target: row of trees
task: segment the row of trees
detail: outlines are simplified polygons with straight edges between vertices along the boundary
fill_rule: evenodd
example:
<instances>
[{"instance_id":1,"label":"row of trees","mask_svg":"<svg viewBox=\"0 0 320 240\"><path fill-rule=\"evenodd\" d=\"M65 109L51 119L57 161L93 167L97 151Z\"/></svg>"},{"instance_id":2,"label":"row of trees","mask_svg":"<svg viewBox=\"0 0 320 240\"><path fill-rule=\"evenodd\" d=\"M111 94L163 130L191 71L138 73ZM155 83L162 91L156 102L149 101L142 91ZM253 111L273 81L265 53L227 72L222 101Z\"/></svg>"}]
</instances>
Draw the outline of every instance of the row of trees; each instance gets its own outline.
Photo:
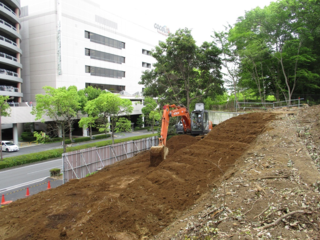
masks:
<instances>
[{"instance_id":1,"label":"row of trees","mask_svg":"<svg viewBox=\"0 0 320 240\"><path fill-rule=\"evenodd\" d=\"M184 104L190 111L190 106L197 101L210 102L222 95L226 90L224 86L233 91L235 100L237 103L239 95L253 95L262 102L266 101L272 95L277 101L286 100L289 104L293 96L311 94L319 96L320 92L320 47L319 43L320 37L320 5L318 0L279 0L262 9L257 8L247 12L244 17L239 17L237 22L234 26L230 25L220 32L214 32L210 42L204 42L199 48L196 44L189 29L180 29L174 34L170 34L165 42L160 42L152 52L152 56L157 60L153 70L148 70L143 73L140 83L145 85L144 96L159 97L160 103L167 103ZM221 67L225 69L222 73Z\"/></svg>"},{"instance_id":2,"label":"row of trees","mask_svg":"<svg viewBox=\"0 0 320 240\"><path fill-rule=\"evenodd\" d=\"M75 86L56 88L44 86L45 94L36 94L36 104L31 113L35 115L37 120L45 121L44 117L47 116L54 120L57 129L61 129L62 133L64 152L66 152L65 137L65 133L68 128L69 132L69 137L72 141L72 127L74 122L78 117L78 113L86 116L82 117L79 123L79 127L89 127L90 131L90 135L92 138L92 127L96 127L100 130L98 131L107 133L110 128L111 132L112 140L114 144L114 132L126 131L130 131L131 127L131 122L125 118L120 118L121 115L125 115L130 113L134 110L131 101L127 99L123 99L119 96L112 93L91 87L84 89L78 91Z\"/></svg>"}]
</instances>

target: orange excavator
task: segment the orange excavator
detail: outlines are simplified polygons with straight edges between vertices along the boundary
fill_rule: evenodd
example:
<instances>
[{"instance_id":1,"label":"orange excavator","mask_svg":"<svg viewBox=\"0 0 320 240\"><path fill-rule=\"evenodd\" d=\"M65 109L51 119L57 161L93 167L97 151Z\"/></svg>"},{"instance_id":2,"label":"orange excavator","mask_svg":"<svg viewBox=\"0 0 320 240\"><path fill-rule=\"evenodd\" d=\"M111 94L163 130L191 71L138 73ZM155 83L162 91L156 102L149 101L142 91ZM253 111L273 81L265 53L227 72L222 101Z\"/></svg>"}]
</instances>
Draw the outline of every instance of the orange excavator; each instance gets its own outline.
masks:
<instances>
[{"instance_id":1,"label":"orange excavator","mask_svg":"<svg viewBox=\"0 0 320 240\"><path fill-rule=\"evenodd\" d=\"M190 117L189 113L186 107L182 106L170 105L165 105L163 108L162 122L161 129L161 135L159 139L159 145L151 147L150 154L150 166L157 166L165 159L168 154L169 150L166 146L166 143L170 117L181 117L181 121L183 126L183 131L185 134L198 135L202 135L207 133L212 130L212 123L208 117L208 112L204 110L204 103L196 103L195 108L192 112Z\"/></svg>"}]
</instances>

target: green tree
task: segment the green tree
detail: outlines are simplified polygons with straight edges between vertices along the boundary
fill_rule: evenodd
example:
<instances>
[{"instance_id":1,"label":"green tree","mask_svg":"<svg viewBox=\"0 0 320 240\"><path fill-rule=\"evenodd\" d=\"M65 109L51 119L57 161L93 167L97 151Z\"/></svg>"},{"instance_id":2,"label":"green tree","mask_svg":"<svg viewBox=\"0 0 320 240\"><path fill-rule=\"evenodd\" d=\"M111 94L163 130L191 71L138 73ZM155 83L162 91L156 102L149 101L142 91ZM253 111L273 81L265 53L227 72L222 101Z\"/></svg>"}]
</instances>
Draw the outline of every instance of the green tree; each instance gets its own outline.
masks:
<instances>
[{"instance_id":1,"label":"green tree","mask_svg":"<svg viewBox=\"0 0 320 240\"><path fill-rule=\"evenodd\" d=\"M153 134L154 132L154 127L155 121L159 121L161 119L161 115L159 111L151 111L149 114L149 119L151 119L151 128Z\"/></svg>"},{"instance_id":2,"label":"green tree","mask_svg":"<svg viewBox=\"0 0 320 240\"><path fill-rule=\"evenodd\" d=\"M96 98L90 101L86 105L85 110L88 112L89 116L99 116L100 122L98 126L99 131L107 133L110 127L111 131L112 141L114 145L114 134L116 126L116 122L117 122L120 115L125 115L131 113L133 109L131 101L127 99L123 99L119 96L110 92L106 92L101 94ZM108 118L111 118L109 123Z\"/></svg>"},{"instance_id":3,"label":"green tree","mask_svg":"<svg viewBox=\"0 0 320 240\"><path fill-rule=\"evenodd\" d=\"M114 129L116 133L127 132L131 132L132 130L131 125L131 121L126 118L122 117L120 117L116 123L115 129Z\"/></svg>"},{"instance_id":4,"label":"green tree","mask_svg":"<svg viewBox=\"0 0 320 240\"><path fill-rule=\"evenodd\" d=\"M65 132L68 127L70 130L70 119L75 118L77 114L79 107L78 94L76 88L70 87L72 88L67 89L63 87L56 89L52 87L46 86L43 88L46 94L37 94L36 99L37 105L32 109L31 113L36 116L35 119L44 122L44 116L48 116L49 118L53 119L56 124L57 130L61 128L62 132L63 142L63 151L66 152L65 137Z\"/></svg>"},{"instance_id":5,"label":"green tree","mask_svg":"<svg viewBox=\"0 0 320 240\"><path fill-rule=\"evenodd\" d=\"M151 112L155 112L156 109L158 105L156 101L151 97L145 97L144 101L144 105L145 105L141 110L143 114L146 118L147 123L151 125L152 130L153 132L155 120L154 118L149 116ZM151 114L154 115L154 113Z\"/></svg>"},{"instance_id":6,"label":"green tree","mask_svg":"<svg viewBox=\"0 0 320 240\"><path fill-rule=\"evenodd\" d=\"M88 115L88 113L85 108L88 101L95 99L101 94L104 92L100 89L89 86L88 88L82 89L78 91L80 106L81 111L83 115L87 115L87 117L82 117L79 122L79 127L82 127L89 128L89 134L92 139L92 127L96 126L95 125L95 123L98 117L91 112L91 115Z\"/></svg>"},{"instance_id":7,"label":"green tree","mask_svg":"<svg viewBox=\"0 0 320 240\"><path fill-rule=\"evenodd\" d=\"M2 116L7 117L5 116L10 116L10 111L11 109L8 103L7 102L8 98L9 100L9 96L0 96L0 144L2 140L2 133L1 122L1 118ZM1 155L1 161L3 160L2 151L2 145L1 147L1 151L0 149Z\"/></svg>"},{"instance_id":8,"label":"green tree","mask_svg":"<svg viewBox=\"0 0 320 240\"><path fill-rule=\"evenodd\" d=\"M199 48L196 44L191 34L191 31L187 29L180 29L174 34L170 34L165 42L160 42L151 55L158 61L154 65L155 69L144 71L139 83L145 85L144 96L159 97L162 104L166 103L185 104L189 110L190 103L194 99L200 99L207 95L213 94L217 92L222 93L223 86L221 71L221 59L219 58L220 50L212 43L204 42Z\"/></svg>"}]
</instances>

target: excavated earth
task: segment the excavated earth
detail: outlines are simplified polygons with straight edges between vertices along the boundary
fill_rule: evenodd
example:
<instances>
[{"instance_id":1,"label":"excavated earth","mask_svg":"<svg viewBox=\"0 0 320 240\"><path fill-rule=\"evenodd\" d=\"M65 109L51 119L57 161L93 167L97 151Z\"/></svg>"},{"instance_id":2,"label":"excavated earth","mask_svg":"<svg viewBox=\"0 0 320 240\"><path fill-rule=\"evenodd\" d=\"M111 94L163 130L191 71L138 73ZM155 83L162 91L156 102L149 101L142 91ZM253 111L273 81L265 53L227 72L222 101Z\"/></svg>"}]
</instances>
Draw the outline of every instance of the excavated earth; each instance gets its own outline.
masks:
<instances>
[{"instance_id":1,"label":"excavated earth","mask_svg":"<svg viewBox=\"0 0 320 240\"><path fill-rule=\"evenodd\" d=\"M289 169L274 168L283 161L274 156L274 150L270 153L271 145L277 147L279 154L285 155L286 149L280 140L286 132L285 125L276 125L290 115L286 112L265 112L242 115L228 120L217 126L205 137L194 137L186 135L175 136L168 141L169 155L158 167L150 167L150 152L143 152L134 157L105 168L93 175L79 180L73 180L57 188L48 190L24 199L18 200L7 206L0 209L0 239L136 239L210 239L214 237L221 239L228 239L233 236L237 239L256 239L260 237L269 237L270 233L265 231L253 230L254 227L261 227L273 221L274 214L288 214L292 217L290 205L283 205L265 218L255 217L266 207L271 206L271 197L278 199L278 195L268 193L276 190L267 187L264 181L270 181L272 186L283 189L298 187L298 198L306 198L306 189L310 190L310 199L307 199L302 212L296 213L308 219L301 226L301 233L305 229L310 230L307 235L301 235L302 239L307 236L315 236L317 231L316 220L319 214L317 208L307 209L307 207L319 203L319 193L311 187L315 180L307 168L305 174L311 177L310 181L300 186L290 178L295 171L292 166L298 162L293 159ZM259 139L258 135L268 134L274 130L279 131L260 143L258 148L254 150ZM247 216L259 225L246 226ZM296 155L307 154L305 145ZM262 174L264 169L279 171ZM268 162L260 170L263 158ZM307 130L303 128L299 133L304 135ZM266 159L266 151L273 156ZM293 226L289 225L289 232L298 224ZM281 229L285 229L285 224L281 222ZM286 185L283 180L292 180ZM285 163L289 160L283 155ZM297 137L297 130L292 136ZM280 224L276 223L271 229ZM237 185L231 181L238 181Z\"/></svg>"}]
</instances>

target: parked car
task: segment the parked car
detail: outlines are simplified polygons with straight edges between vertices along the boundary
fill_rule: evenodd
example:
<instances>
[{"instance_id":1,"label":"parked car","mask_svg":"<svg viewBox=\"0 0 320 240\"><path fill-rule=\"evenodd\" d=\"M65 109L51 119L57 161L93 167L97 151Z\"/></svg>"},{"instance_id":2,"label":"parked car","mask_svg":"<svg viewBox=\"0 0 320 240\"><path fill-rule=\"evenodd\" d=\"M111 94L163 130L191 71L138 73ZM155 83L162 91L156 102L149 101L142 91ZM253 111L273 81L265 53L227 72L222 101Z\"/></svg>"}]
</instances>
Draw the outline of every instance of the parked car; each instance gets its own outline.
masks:
<instances>
[{"instance_id":1,"label":"parked car","mask_svg":"<svg viewBox=\"0 0 320 240\"><path fill-rule=\"evenodd\" d=\"M15 151L19 151L19 147L16 145L11 141L3 141L1 142L2 146L2 151L12 152Z\"/></svg>"}]
</instances>

